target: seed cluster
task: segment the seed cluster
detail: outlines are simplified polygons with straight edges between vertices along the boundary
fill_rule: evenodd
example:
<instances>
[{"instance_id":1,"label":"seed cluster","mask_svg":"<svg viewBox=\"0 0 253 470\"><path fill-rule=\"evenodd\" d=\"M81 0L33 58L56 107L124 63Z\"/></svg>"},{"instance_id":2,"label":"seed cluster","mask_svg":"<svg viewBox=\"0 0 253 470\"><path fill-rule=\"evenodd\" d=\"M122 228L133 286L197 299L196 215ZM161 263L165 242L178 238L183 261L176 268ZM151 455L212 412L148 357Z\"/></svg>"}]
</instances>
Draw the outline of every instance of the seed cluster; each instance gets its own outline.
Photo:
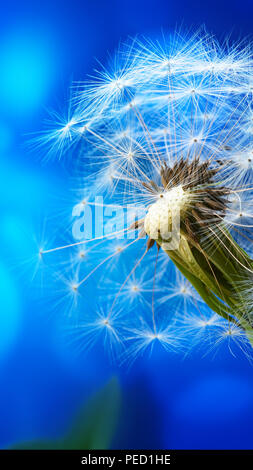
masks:
<instances>
[{"instance_id":1,"label":"seed cluster","mask_svg":"<svg viewBox=\"0 0 253 470\"><path fill-rule=\"evenodd\" d=\"M176 209L180 209L181 223L181 229L187 236L189 240L198 241L200 237L203 228L206 229L210 223L213 227L217 224L219 224L225 215L228 202L227 196L229 193L229 189L216 183L215 177L222 167L222 164L215 168L210 166L210 161L200 162L200 157L196 157L193 161L185 160L182 158L170 168L165 161L161 167L160 174L164 192L160 194L161 199L151 206L146 217L144 227L147 234L152 237L151 233L156 233L161 234L161 226L164 232L171 230L172 217ZM158 191L151 182L150 187L153 192Z\"/></svg>"}]
</instances>

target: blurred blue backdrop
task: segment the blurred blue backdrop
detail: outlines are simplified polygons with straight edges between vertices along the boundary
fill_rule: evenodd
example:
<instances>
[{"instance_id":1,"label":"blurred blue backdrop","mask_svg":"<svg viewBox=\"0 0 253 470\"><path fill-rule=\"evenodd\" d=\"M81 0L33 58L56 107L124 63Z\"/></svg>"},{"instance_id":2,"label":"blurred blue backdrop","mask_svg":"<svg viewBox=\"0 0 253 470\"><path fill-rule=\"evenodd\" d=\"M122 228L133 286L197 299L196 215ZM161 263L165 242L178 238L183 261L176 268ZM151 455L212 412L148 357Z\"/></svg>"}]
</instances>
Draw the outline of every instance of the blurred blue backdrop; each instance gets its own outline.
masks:
<instances>
[{"instance_id":1,"label":"blurred blue backdrop","mask_svg":"<svg viewBox=\"0 0 253 470\"><path fill-rule=\"evenodd\" d=\"M31 265L26 262L34 253L34 237L42 233L41 221L45 214L57 212L57 198L68 185L69 162L62 165L56 162L42 164L39 154L28 152L25 145L30 133L41 129L43 119L47 117L46 108L53 108L63 101L68 86L72 80L81 80L92 71L95 57L105 64L109 50L112 53L120 41L139 33L151 36L160 35L161 30L173 29L177 25L183 25L187 28L203 24L220 39L229 34L236 39L252 34L253 5L251 0L139 0L86 0L58 1L15 0L10 4L1 1L0 28L0 189L1 199L0 235L0 445L3 449L20 441L59 436L67 428L72 416L81 404L113 375L118 377L122 390L122 406L119 428L111 447L119 448L252 448L253 392L253 367L239 351L235 359L226 348L214 356L201 357L197 352L184 359L157 349L151 357L137 360L130 370L111 366L107 358L98 347L87 356L73 356L56 334L57 317L36 292L36 287L31 281Z\"/></svg>"}]
</instances>

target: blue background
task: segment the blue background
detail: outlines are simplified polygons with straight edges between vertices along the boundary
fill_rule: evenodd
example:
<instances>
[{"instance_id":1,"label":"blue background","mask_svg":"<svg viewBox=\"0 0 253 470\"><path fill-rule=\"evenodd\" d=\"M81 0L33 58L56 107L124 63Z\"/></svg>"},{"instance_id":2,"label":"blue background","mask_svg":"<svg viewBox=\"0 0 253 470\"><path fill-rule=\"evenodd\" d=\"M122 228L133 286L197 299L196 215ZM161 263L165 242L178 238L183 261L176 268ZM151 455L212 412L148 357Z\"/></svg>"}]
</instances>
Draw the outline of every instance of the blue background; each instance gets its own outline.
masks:
<instances>
[{"instance_id":1,"label":"blue background","mask_svg":"<svg viewBox=\"0 0 253 470\"><path fill-rule=\"evenodd\" d=\"M0 238L0 447L5 448L20 441L59 436L67 430L72 416L82 403L114 375L118 377L122 392L122 404L119 427L111 447L129 448L252 448L253 392L253 367L239 351L235 359L225 347L215 355L203 357L197 351L184 358L155 349L153 355L137 360L130 370L111 365L99 346L87 355L75 356L57 334L59 316L38 293L36 285L31 279L36 245L34 241L42 232L41 222L46 214L58 212L71 169L71 161L42 163L39 154L27 150L28 134L41 129L43 119L47 117L46 109L61 106L71 80L82 80L94 69L94 57L106 64L108 52L113 52L120 41L138 33L153 37L160 34L161 30L181 25L194 28L204 23L209 31L222 38L228 33L235 39L252 34L253 5L251 0L207 0L203 1L185 0L96 0L68 1L46 0L42 1L2 2L0 14Z\"/></svg>"}]
</instances>

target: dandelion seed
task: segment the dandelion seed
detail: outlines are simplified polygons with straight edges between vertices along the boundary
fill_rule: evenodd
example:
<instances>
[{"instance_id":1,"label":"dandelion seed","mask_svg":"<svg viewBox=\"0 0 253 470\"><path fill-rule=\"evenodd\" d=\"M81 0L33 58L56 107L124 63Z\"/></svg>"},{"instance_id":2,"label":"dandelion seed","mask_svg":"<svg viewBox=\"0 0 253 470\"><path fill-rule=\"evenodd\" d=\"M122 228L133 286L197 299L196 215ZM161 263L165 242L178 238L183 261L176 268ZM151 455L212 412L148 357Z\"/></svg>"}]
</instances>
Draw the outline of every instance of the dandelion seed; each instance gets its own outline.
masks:
<instances>
[{"instance_id":1,"label":"dandelion seed","mask_svg":"<svg viewBox=\"0 0 253 470\"><path fill-rule=\"evenodd\" d=\"M225 345L226 345L233 356L237 355L239 351L243 353L251 362L252 360L251 347L250 343L252 340L252 335L250 338L246 336L244 331L240 328L235 325L229 325L225 324L218 328L216 336L213 343L207 352L209 353Z\"/></svg>"},{"instance_id":2,"label":"dandelion seed","mask_svg":"<svg viewBox=\"0 0 253 470\"><path fill-rule=\"evenodd\" d=\"M159 344L164 350L172 352L176 352L179 348L180 343L179 338L179 332L176 337L174 330L170 327L160 328L156 333L146 324L142 324L140 328L134 329L128 332L128 336L126 336L126 343L127 347L122 356L122 363L127 362L131 364L135 361L138 356L143 356L146 352L151 355L153 350Z\"/></svg>"},{"instance_id":3,"label":"dandelion seed","mask_svg":"<svg viewBox=\"0 0 253 470\"><path fill-rule=\"evenodd\" d=\"M88 315L83 315L86 317L85 321L80 321L74 326L68 327L66 331L66 336L69 342L75 348L76 352L80 352L87 351L94 346L97 342L102 340L106 350L111 358L114 360L122 355L124 350L124 335L120 319L121 317L121 310L114 312L114 315L109 318L107 316L107 309L103 309L102 307L98 307L95 311Z\"/></svg>"}]
</instances>

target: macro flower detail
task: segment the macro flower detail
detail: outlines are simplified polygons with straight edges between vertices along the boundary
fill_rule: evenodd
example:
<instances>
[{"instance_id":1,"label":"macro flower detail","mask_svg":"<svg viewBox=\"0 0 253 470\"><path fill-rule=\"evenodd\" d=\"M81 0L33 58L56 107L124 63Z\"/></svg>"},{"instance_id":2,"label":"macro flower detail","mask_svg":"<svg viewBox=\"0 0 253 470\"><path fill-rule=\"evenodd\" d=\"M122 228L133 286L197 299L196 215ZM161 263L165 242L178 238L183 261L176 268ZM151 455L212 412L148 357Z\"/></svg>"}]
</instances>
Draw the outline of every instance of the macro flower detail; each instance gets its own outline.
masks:
<instances>
[{"instance_id":1,"label":"macro flower detail","mask_svg":"<svg viewBox=\"0 0 253 470\"><path fill-rule=\"evenodd\" d=\"M72 256L60 277L74 271L74 280L67 281L74 298L76 307L91 276L96 276L98 308L92 315L92 321L84 316L76 323L83 339L104 329L106 339L121 346L120 357L127 350L134 356L153 346L156 340L166 349L175 350L185 346L187 331L193 335L197 328L213 329L213 336L208 336L211 346L228 338L243 348L253 341L252 282L253 276L252 244L253 162L253 73L251 47L246 44L230 45L226 41L222 46L211 36L202 31L191 36L175 34L163 39L162 43L137 39L119 50L110 71L103 69L92 82L77 83L68 104L67 121L57 116L58 126L33 139L36 146L48 145L48 155L67 153L73 162L77 162L79 185L77 200L73 213L79 228L83 224L83 235L86 228L88 207L100 208L98 225L100 232L56 248L42 248L40 254L43 260L50 253L61 253L78 249L78 256ZM103 217L111 218L105 225ZM196 334L198 338L203 342L203 335ZM184 302L176 302L179 296Z\"/></svg>"},{"instance_id":2,"label":"macro flower detail","mask_svg":"<svg viewBox=\"0 0 253 470\"><path fill-rule=\"evenodd\" d=\"M144 227L147 234L156 241L168 254L178 268L190 281L208 305L219 314L227 319L234 321L233 315L237 316L239 325L251 331L251 320L245 318L245 303L238 287L238 279L251 281L252 261L236 243L226 230L222 221L227 209L228 203L225 198L229 193L229 189L219 186L219 180L215 183L213 176L219 174L220 168L208 170L209 161L199 164L199 160L195 159L191 164L182 160L171 169L167 168L164 177L164 167L161 172L164 186L164 193L159 194L163 201L158 201L150 207L145 218ZM166 242L161 234L169 230L175 209L178 209L180 213L181 231L178 249L166 249ZM209 246L205 246L203 239L209 231L214 240L209 242ZM174 187L173 189L169 189L171 181Z\"/></svg>"}]
</instances>

